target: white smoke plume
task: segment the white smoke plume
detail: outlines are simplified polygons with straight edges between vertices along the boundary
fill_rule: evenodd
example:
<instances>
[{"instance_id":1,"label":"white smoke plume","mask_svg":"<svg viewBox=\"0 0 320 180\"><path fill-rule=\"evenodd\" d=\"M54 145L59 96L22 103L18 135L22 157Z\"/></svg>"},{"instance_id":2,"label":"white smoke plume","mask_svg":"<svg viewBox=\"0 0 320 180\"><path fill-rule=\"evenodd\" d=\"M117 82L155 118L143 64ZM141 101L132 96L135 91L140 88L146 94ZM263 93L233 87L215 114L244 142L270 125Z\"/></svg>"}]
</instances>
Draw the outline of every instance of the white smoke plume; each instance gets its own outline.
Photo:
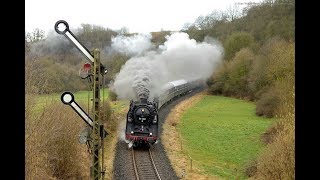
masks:
<instances>
[{"instance_id":1,"label":"white smoke plume","mask_svg":"<svg viewBox=\"0 0 320 180\"><path fill-rule=\"evenodd\" d=\"M119 52L127 55L132 56L140 55L149 50L152 48L153 48L153 44L151 42L151 38L152 38L151 34L135 34L137 35L129 36L129 37L121 35L119 36L113 37L111 40L111 47L108 47L107 51L110 53Z\"/></svg>"},{"instance_id":2,"label":"white smoke plume","mask_svg":"<svg viewBox=\"0 0 320 180\"><path fill-rule=\"evenodd\" d=\"M27 53L26 56L27 59L31 59L35 57L51 56L55 57L61 55L78 53L78 51L64 36L57 34L55 31L51 30L53 31L49 31L47 37L39 41L30 43L29 45L30 47L30 52Z\"/></svg>"},{"instance_id":3,"label":"white smoke plume","mask_svg":"<svg viewBox=\"0 0 320 180\"><path fill-rule=\"evenodd\" d=\"M166 42L162 45L161 45L157 51L151 51L147 52L142 56L133 57L125 63L116 77L114 83L109 87L117 93L119 99L133 99L137 100L139 93L147 92L146 93L151 101L158 94L162 86L167 82L182 79L190 80L199 79L206 79L211 76L216 66L222 61L222 57L224 53L223 48L220 42L211 38L206 38L206 42L198 43L193 39L190 39L188 34L182 32L178 32L166 37Z\"/></svg>"},{"instance_id":4,"label":"white smoke plume","mask_svg":"<svg viewBox=\"0 0 320 180\"><path fill-rule=\"evenodd\" d=\"M123 142L129 143L130 141L125 139L125 133L122 132L125 132L126 125L126 121L128 120L124 119L121 119L121 120L118 127L118 132L119 136L118 137L120 141L125 141Z\"/></svg>"}]
</instances>

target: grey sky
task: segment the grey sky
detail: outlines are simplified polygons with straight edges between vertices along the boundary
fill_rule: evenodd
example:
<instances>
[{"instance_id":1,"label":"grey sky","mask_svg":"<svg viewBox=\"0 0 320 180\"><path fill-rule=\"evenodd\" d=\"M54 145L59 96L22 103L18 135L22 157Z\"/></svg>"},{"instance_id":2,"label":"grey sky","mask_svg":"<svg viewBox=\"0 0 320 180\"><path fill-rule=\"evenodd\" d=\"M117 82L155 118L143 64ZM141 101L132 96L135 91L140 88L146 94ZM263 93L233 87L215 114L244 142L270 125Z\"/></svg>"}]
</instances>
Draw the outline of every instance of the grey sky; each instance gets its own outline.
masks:
<instances>
[{"instance_id":1,"label":"grey sky","mask_svg":"<svg viewBox=\"0 0 320 180\"><path fill-rule=\"evenodd\" d=\"M180 30L186 22L192 23L199 15L206 15L215 10L224 10L230 6L234 5L237 1L238 3L255 2L261 2L261 0L135 0L92 0L88 1L82 0L57 0L53 1L43 0L25 0L25 27L27 32L31 32L34 28L39 28L46 31L53 30L55 22L61 19L66 20L71 28L78 28L82 23L98 25L115 30L119 29L124 26L128 28L130 32L148 32L164 30ZM245 6L243 5L239 5L239 9Z\"/></svg>"}]
</instances>

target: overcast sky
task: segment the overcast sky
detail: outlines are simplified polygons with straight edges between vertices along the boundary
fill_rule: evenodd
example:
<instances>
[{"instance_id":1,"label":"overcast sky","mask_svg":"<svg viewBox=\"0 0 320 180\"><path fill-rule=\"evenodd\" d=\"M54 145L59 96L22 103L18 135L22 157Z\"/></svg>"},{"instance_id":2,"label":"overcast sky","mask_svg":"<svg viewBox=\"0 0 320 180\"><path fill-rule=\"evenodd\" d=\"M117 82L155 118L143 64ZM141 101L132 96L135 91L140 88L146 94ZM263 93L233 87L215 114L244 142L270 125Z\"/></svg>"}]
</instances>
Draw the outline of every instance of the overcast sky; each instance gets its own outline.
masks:
<instances>
[{"instance_id":1,"label":"overcast sky","mask_svg":"<svg viewBox=\"0 0 320 180\"><path fill-rule=\"evenodd\" d=\"M192 23L195 19L201 15L206 15L215 10L224 10L236 3L257 2L262 2L262 0L134 0L61 0L25 0L25 29L28 33L37 28L47 31L54 30L54 23L61 19L67 21L71 29L80 27L81 23L98 25L115 30L117 30L123 27L127 27L131 33L136 32L143 33L164 30L180 30L186 22ZM237 5L241 8L245 5Z\"/></svg>"}]
</instances>

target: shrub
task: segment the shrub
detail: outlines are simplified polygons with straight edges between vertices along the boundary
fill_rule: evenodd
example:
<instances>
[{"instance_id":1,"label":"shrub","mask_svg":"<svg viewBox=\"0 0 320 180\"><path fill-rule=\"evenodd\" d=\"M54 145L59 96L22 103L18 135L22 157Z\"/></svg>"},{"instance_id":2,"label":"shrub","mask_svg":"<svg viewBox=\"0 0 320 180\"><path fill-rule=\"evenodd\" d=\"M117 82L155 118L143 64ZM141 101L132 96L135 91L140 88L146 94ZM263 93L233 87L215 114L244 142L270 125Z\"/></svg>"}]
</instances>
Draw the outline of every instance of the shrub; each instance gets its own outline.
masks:
<instances>
[{"instance_id":1,"label":"shrub","mask_svg":"<svg viewBox=\"0 0 320 180\"><path fill-rule=\"evenodd\" d=\"M256 115L261 116L265 116L270 118L275 116L275 113L278 106L280 102L279 95L276 88L274 87L270 88L269 88L267 92L263 93L258 101L257 100L256 107Z\"/></svg>"},{"instance_id":2,"label":"shrub","mask_svg":"<svg viewBox=\"0 0 320 180\"><path fill-rule=\"evenodd\" d=\"M228 78L225 83L225 88L227 88L227 91L234 95L238 96L239 97L247 97L249 94L248 84L247 82L248 76L254 56L253 52L249 49L245 48L236 53L235 57L233 59L229 64L228 67L228 71L229 73Z\"/></svg>"},{"instance_id":3,"label":"shrub","mask_svg":"<svg viewBox=\"0 0 320 180\"><path fill-rule=\"evenodd\" d=\"M269 89L270 92L275 89L277 95L278 103L273 112L279 119L271 128L275 132L272 137L273 141L269 144L263 153L259 156L258 161L257 171L253 179L295 179L295 99L294 54L294 43L285 43L283 47L277 46L272 48L286 48L286 51L281 51L281 49L274 49L273 52L277 52L269 55L272 57L283 57L281 60L277 59L275 61L278 66L282 66L284 73L279 70L280 68L274 65L268 67L273 67L267 70L274 73L274 77L277 77L273 87ZM281 56L280 56L280 52L285 53Z\"/></svg>"},{"instance_id":4,"label":"shrub","mask_svg":"<svg viewBox=\"0 0 320 180\"><path fill-rule=\"evenodd\" d=\"M243 48L249 47L254 44L254 39L252 35L246 32L236 32L232 34L231 34L226 40L224 44L225 50L225 59L227 60L231 60L237 52L241 50Z\"/></svg>"},{"instance_id":5,"label":"shrub","mask_svg":"<svg viewBox=\"0 0 320 180\"><path fill-rule=\"evenodd\" d=\"M254 98L255 99L257 99L263 94L263 92L264 94L271 84L266 78L267 71L266 70L266 62L261 55L257 55L255 59L252 64L252 68L249 73L248 78L248 86L249 90Z\"/></svg>"},{"instance_id":6,"label":"shrub","mask_svg":"<svg viewBox=\"0 0 320 180\"><path fill-rule=\"evenodd\" d=\"M267 145L267 147L263 153L259 156L258 161L257 172L254 179L295 179L295 125L294 121L295 117L294 108L294 104L290 104L292 103L279 107L288 114L281 116L279 123L278 121L277 135L272 143ZM290 94L293 95L293 99L295 94Z\"/></svg>"},{"instance_id":7,"label":"shrub","mask_svg":"<svg viewBox=\"0 0 320 180\"><path fill-rule=\"evenodd\" d=\"M261 92L266 90L264 89L271 87L276 81L285 79L287 77L294 77L295 71L294 63L295 59L295 54L294 43L287 42L283 40L278 38L274 38L267 42L261 49L260 54L253 63L253 68L249 75L249 87L252 92L256 94L256 98L259 98L263 93Z\"/></svg>"},{"instance_id":8,"label":"shrub","mask_svg":"<svg viewBox=\"0 0 320 180\"><path fill-rule=\"evenodd\" d=\"M249 48L245 48L236 53L236 54L232 61L228 62L225 62L222 66L218 67L217 71L214 73L209 82L210 82L209 92L213 94L218 94L231 95L239 97L250 97L250 90L248 87L248 78L254 56L253 52Z\"/></svg>"},{"instance_id":9,"label":"shrub","mask_svg":"<svg viewBox=\"0 0 320 180\"><path fill-rule=\"evenodd\" d=\"M251 91L255 92L256 98L258 99L257 103L257 107L256 111L257 115L266 115L267 117L271 117L277 114L278 108L281 102L283 103L290 99L288 96L292 90L294 86L295 69L294 68L294 43L289 43L282 40L276 39L272 39L263 47L262 52L263 56L265 56L258 60L262 61L256 65L251 73L249 78Z\"/></svg>"},{"instance_id":10,"label":"shrub","mask_svg":"<svg viewBox=\"0 0 320 180\"><path fill-rule=\"evenodd\" d=\"M209 87L209 93L214 94L221 94L225 91L223 90L225 81L228 79L228 74L227 63L225 62L217 68L217 69L213 74L211 78L210 77L211 85Z\"/></svg>"},{"instance_id":11,"label":"shrub","mask_svg":"<svg viewBox=\"0 0 320 180\"><path fill-rule=\"evenodd\" d=\"M214 94L221 95L223 93L223 89L224 83L222 82L216 82L212 84L209 88L209 93Z\"/></svg>"}]
</instances>

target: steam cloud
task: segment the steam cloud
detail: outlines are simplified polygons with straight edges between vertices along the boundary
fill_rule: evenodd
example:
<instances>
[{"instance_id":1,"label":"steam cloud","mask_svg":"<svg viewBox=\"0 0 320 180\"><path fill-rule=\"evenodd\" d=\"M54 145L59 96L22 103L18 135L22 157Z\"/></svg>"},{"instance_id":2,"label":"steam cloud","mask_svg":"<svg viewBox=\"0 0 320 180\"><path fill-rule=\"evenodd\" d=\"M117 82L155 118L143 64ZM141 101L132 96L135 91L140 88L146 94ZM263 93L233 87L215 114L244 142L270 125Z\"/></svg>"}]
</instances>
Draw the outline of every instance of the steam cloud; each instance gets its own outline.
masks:
<instances>
[{"instance_id":1,"label":"steam cloud","mask_svg":"<svg viewBox=\"0 0 320 180\"><path fill-rule=\"evenodd\" d=\"M151 42L151 35L150 33L148 34L135 34L137 35L127 37L122 35L118 36L115 37L111 39L111 48L108 47L107 51L110 53L117 52L123 53L128 55L133 56L140 55L149 50L152 48L153 48L153 46Z\"/></svg>"},{"instance_id":2,"label":"steam cloud","mask_svg":"<svg viewBox=\"0 0 320 180\"><path fill-rule=\"evenodd\" d=\"M128 60L122 68L116 77L114 83L110 85L110 88L115 91L120 99L137 99L142 96L146 96L151 100L160 93L160 90L163 85L168 82L180 79L192 80L199 79L206 79L211 76L216 66L221 62L223 54L223 48L220 42L209 37L206 37L204 42L198 44L194 39L190 39L188 34L179 32L166 37L166 41L163 45L159 46L158 50L151 50L142 54L137 53L141 56L135 56ZM143 41L147 44L142 43L133 47L138 52L142 52L149 48L151 42ZM121 49L126 49L127 45L134 42L125 41L127 42L123 43L124 47L120 46L120 41L118 46L112 46ZM141 47L140 51L137 50Z\"/></svg>"},{"instance_id":3,"label":"steam cloud","mask_svg":"<svg viewBox=\"0 0 320 180\"><path fill-rule=\"evenodd\" d=\"M37 57L49 56L54 57L69 54L74 54L79 53L77 49L63 36L60 35L53 31L49 31L47 37L44 39L40 41L34 42L30 44L30 52L26 54L26 59L31 59Z\"/></svg>"}]
</instances>

